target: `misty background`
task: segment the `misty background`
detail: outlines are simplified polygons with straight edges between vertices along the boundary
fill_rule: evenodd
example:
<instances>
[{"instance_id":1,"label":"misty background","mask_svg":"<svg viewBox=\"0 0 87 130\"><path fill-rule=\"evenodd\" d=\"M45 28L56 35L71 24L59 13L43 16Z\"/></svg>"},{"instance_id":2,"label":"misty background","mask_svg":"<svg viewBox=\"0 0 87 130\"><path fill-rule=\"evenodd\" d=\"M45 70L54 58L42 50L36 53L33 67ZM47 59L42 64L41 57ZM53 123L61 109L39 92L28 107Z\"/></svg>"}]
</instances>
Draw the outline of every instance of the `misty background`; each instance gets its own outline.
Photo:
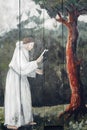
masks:
<instances>
[{"instance_id":1,"label":"misty background","mask_svg":"<svg viewBox=\"0 0 87 130\"><path fill-rule=\"evenodd\" d=\"M61 24L55 21L55 19L49 17L48 13L45 9L41 9L39 5L37 3L37 6L33 0L21 0L19 4L19 0L0 0L0 19L1 17L0 24L0 106L3 106L4 100L5 85L7 70L8 72L8 65L12 57L16 42L20 39L21 40L25 37L31 37L35 42L35 47L32 53L30 53L31 57L31 60L35 60L41 53L45 48L48 48L49 50L48 54L44 62L44 66L43 67L44 71L44 75L43 76L37 75L35 79L31 78L28 78L31 86L31 90L33 106L51 106L59 104L64 104L69 103L70 97L70 89L67 75L66 71L66 67L65 50L67 38L67 29ZM84 93L85 101L87 101L87 90L86 92L87 84L87 53L87 15L82 15L84 16L80 16L78 20L79 36L77 50L78 58L82 59L81 70L80 69L81 74L81 78L84 85Z\"/></svg>"}]
</instances>

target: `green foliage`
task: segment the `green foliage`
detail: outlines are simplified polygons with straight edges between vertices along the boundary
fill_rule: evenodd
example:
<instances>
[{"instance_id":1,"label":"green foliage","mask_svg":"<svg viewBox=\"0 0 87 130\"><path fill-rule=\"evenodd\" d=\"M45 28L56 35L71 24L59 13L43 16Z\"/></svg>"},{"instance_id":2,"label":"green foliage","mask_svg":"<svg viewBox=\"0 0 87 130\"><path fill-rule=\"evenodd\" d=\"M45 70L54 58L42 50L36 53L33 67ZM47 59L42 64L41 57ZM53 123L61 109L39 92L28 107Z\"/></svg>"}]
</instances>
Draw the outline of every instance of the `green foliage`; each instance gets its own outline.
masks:
<instances>
[{"instance_id":1,"label":"green foliage","mask_svg":"<svg viewBox=\"0 0 87 130\"><path fill-rule=\"evenodd\" d=\"M87 9L87 1L85 0L33 0L38 4L40 4L41 8L45 8L48 12L50 16L51 17L55 17L59 11L60 12L65 16L66 15L67 15L66 7L70 10L72 11L73 8L71 8L71 5L74 5L74 9L75 7L79 10L84 8ZM87 14L87 10L83 13L86 14Z\"/></svg>"},{"instance_id":2,"label":"green foliage","mask_svg":"<svg viewBox=\"0 0 87 130\"><path fill-rule=\"evenodd\" d=\"M33 0L37 3L39 3L40 1L44 1L42 0Z\"/></svg>"},{"instance_id":3,"label":"green foliage","mask_svg":"<svg viewBox=\"0 0 87 130\"><path fill-rule=\"evenodd\" d=\"M3 108L0 108L0 124L4 122L4 112Z\"/></svg>"},{"instance_id":4,"label":"green foliage","mask_svg":"<svg viewBox=\"0 0 87 130\"><path fill-rule=\"evenodd\" d=\"M83 3L84 4L85 3L86 5L87 1L85 0L33 0L38 4L44 4L45 7L48 3L50 5L48 6L55 7L58 5L59 6L61 4L66 4L67 3L77 5L75 4Z\"/></svg>"},{"instance_id":5,"label":"green foliage","mask_svg":"<svg viewBox=\"0 0 87 130\"><path fill-rule=\"evenodd\" d=\"M72 120L68 119L70 120L64 120L64 118L60 120L58 119L58 115L65 109L66 105L56 105L58 106L47 107L43 107L37 108L39 107L33 107L34 121L36 121L38 125L34 126L33 129L35 130L39 129L37 130L44 130L44 124L46 125L50 125L48 126L52 125L57 126L55 125L64 126L64 130L87 130L87 115L83 118L78 119L81 121L76 122ZM0 109L0 124L4 123L4 111L3 107L1 108ZM69 123L66 123L67 122Z\"/></svg>"},{"instance_id":6,"label":"green foliage","mask_svg":"<svg viewBox=\"0 0 87 130\"><path fill-rule=\"evenodd\" d=\"M72 4L74 5L79 3L81 1L79 0L66 0L67 3Z\"/></svg>"},{"instance_id":7,"label":"green foliage","mask_svg":"<svg viewBox=\"0 0 87 130\"><path fill-rule=\"evenodd\" d=\"M70 92L68 80L66 70L65 61L66 63L65 56L65 50L67 38L67 30L65 27L65 26L60 25L58 29L54 30L48 30L43 27L44 28L32 29L22 29L21 34L21 39L26 36L33 36L31 37L35 40L36 46L35 44L34 59L35 59L39 56L44 48L48 48L49 50L48 56L45 65L45 77L44 88L43 85L43 81L39 78L38 77L31 87L32 89L33 106L34 105L38 105L40 106L44 104L47 105L52 105L64 103L69 102L70 94ZM18 39L18 34L16 30L13 30L5 35L2 39L3 39L0 43L1 48L0 49L0 89L1 97L3 97L5 85L6 76L8 68L8 65L12 57L15 46L15 44ZM84 86L85 91L87 86L86 73L85 73L87 66L87 55L85 55L87 52L87 45L86 43L87 39L86 35L87 29L87 24L83 22L79 22L78 26L79 30L79 35L77 51L79 60L80 59L83 59L83 64L81 64L81 77L85 87ZM85 93L85 101L87 97L86 96L86 90ZM4 99L0 100L3 104L3 100ZM45 92L43 96L43 91ZM38 93L34 93L34 91L36 92ZM68 96L67 94L68 92ZM36 100L37 98L37 102ZM43 99L43 103L42 101Z\"/></svg>"}]
</instances>

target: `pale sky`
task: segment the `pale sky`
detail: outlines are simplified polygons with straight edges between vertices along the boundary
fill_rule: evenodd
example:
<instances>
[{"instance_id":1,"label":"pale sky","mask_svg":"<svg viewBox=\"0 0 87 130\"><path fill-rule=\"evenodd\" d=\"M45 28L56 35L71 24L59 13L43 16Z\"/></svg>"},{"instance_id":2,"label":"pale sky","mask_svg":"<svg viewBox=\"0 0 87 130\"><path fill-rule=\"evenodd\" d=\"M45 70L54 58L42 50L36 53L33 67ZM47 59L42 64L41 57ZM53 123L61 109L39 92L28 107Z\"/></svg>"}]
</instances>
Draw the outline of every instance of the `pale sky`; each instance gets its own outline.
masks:
<instances>
[{"instance_id":1,"label":"pale sky","mask_svg":"<svg viewBox=\"0 0 87 130\"><path fill-rule=\"evenodd\" d=\"M79 16L78 20L81 21L87 22L87 15L85 15L81 16L83 15Z\"/></svg>"},{"instance_id":2,"label":"pale sky","mask_svg":"<svg viewBox=\"0 0 87 130\"><path fill-rule=\"evenodd\" d=\"M19 23L19 20L17 20L17 16L19 16L19 0L0 0L0 34L7 31L7 32L12 29L15 28L17 28L17 24ZM30 17L31 17L35 16L39 18L40 20L43 19L44 16L45 24L44 22L44 27L50 29L54 29L54 28L56 24L55 20L50 18L45 9L41 9L39 5L36 5L34 1L30 0L21 0L20 6L20 10L22 15L21 21L27 20L28 18L27 13L30 12L29 18ZM84 21L87 22L87 15L83 15L85 16L80 16L79 19L80 21ZM32 23L28 24L27 27L30 27L28 28L35 26L37 26L34 22L33 20ZM41 13L40 15L37 10L38 8L41 12ZM57 23L58 25L60 24L58 23ZM42 24L41 26L43 26Z\"/></svg>"}]
</instances>

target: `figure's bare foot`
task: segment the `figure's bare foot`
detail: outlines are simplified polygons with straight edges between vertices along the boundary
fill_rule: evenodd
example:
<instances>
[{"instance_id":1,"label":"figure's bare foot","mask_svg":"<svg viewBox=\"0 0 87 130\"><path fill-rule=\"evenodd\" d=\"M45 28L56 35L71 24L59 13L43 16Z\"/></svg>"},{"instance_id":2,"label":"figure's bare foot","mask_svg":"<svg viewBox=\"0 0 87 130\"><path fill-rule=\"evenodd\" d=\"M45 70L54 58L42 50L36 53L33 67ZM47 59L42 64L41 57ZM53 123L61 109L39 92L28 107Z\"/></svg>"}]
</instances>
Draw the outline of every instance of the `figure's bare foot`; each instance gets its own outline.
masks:
<instances>
[{"instance_id":1,"label":"figure's bare foot","mask_svg":"<svg viewBox=\"0 0 87 130\"><path fill-rule=\"evenodd\" d=\"M8 130L9 129L17 130L19 129L15 126L7 125Z\"/></svg>"},{"instance_id":2,"label":"figure's bare foot","mask_svg":"<svg viewBox=\"0 0 87 130\"><path fill-rule=\"evenodd\" d=\"M38 123L31 121L33 122L29 122L29 125L36 125Z\"/></svg>"}]
</instances>

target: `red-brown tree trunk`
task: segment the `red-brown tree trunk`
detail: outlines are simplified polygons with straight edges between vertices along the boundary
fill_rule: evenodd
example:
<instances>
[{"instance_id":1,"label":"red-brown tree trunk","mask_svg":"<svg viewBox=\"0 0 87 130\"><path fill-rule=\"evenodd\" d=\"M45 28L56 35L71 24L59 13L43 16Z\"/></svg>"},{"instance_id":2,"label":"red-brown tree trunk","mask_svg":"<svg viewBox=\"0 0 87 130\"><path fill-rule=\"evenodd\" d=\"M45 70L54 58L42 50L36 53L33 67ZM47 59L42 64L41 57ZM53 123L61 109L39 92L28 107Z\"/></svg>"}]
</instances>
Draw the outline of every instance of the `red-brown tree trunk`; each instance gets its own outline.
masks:
<instances>
[{"instance_id":1,"label":"red-brown tree trunk","mask_svg":"<svg viewBox=\"0 0 87 130\"><path fill-rule=\"evenodd\" d=\"M77 41L78 37L78 33L77 24L73 21L74 22L70 24L68 28L68 36L66 48L66 67L69 80L71 91L71 99L70 104L66 109L66 111L73 110L74 110L81 106L81 107L84 106L85 106L85 104L83 98L83 88L80 78L80 61L78 61L76 53Z\"/></svg>"},{"instance_id":2,"label":"red-brown tree trunk","mask_svg":"<svg viewBox=\"0 0 87 130\"><path fill-rule=\"evenodd\" d=\"M71 91L71 98L70 103L66 108L66 109L63 114L66 113L68 113L68 117L69 117L73 114L74 114L74 118L75 120L78 119L78 115L85 115L83 114L87 113L87 108L86 108L83 96L83 85L80 78L80 65L81 61L79 60L78 60L76 52L77 44L78 34L77 23L76 21L72 21L72 23L69 23L68 28L68 35L66 49L66 68L69 80Z\"/></svg>"},{"instance_id":3,"label":"red-brown tree trunk","mask_svg":"<svg viewBox=\"0 0 87 130\"><path fill-rule=\"evenodd\" d=\"M67 106L66 110L62 113L61 113L59 117L64 114L68 113L68 116L72 116L70 115L74 114L74 117L77 118L79 114L83 114L87 113L87 108L86 108L83 96L83 87L80 77L80 60L78 60L76 50L77 46L78 34L77 22L78 16L77 10L73 10L73 12L68 12L68 20L63 19L59 13L58 14L59 17L57 18L56 16L56 20L62 23L67 27L68 31L68 35L66 47L66 67L67 73L69 80L71 92L71 98L69 106ZM74 6L73 9L75 9Z\"/></svg>"}]
</instances>

